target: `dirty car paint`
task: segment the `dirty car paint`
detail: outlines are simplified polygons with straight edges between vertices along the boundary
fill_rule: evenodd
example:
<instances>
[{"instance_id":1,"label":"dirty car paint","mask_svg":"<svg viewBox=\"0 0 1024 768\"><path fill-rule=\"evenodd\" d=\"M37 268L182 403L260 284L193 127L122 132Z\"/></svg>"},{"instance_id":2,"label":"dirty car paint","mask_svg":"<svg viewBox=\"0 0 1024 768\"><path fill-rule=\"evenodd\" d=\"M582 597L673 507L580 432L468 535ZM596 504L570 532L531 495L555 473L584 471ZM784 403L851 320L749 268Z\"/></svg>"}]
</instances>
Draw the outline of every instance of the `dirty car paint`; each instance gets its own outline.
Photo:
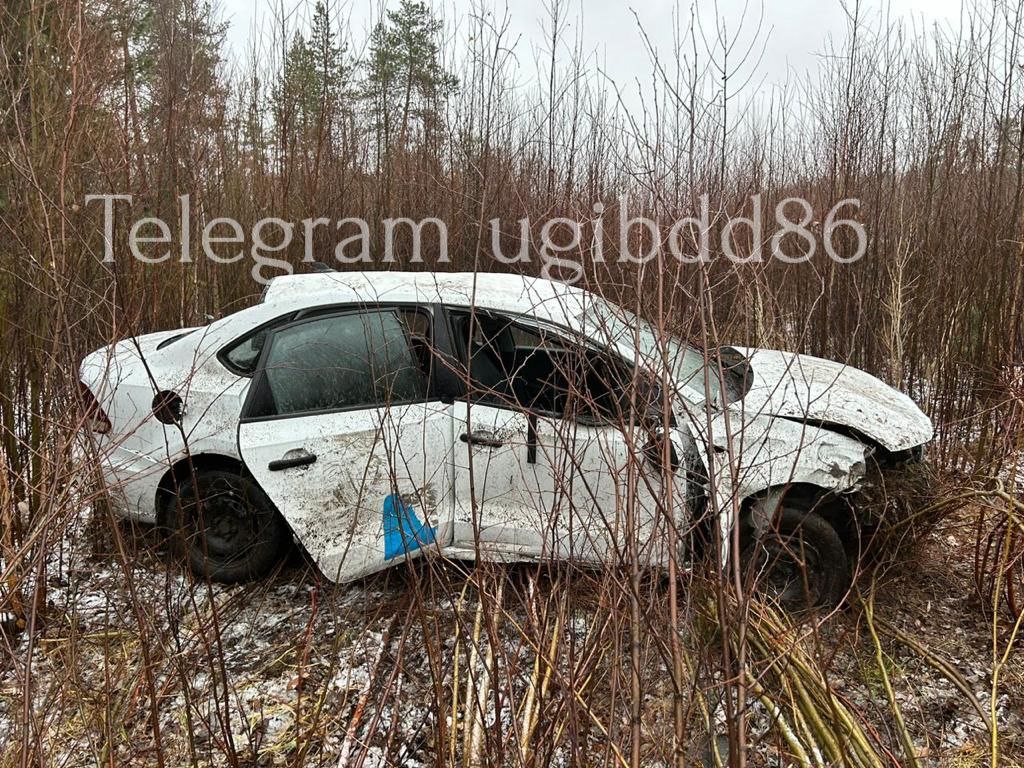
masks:
<instances>
[{"instance_id":1,"label":"dirty car paint","mask_svg":"<svg viewBox=\"0 0 1024 768\"><path fill-rule=\"evenodd\" d=\"M140 336L93 353L82 362L81 375L114 423L110 434L97 436L104 473L125 515L149 522L156 519L158 484L174 463L204 453L243 460L327 578L344 581L430 550L497 557L570 556L620 548L619 519L641 487L635 468L626 473L628 454L642 446L610 444L606 435L547 433L541 423L535 463L526 460L527 425L511 416L495 416L487 423L468 425L468 414L439 402L368 411L309 415L273 421L238 423L250 380L227 370L216 356L225 346L265 323L317 306L398 302L471 307L514 314L578 338L584 308L603 299L574 287L513 274L350 273L287 276L274 281L260 304L222 318L161 348L178 330ZM694 390L676 392L679 441L690 445L709 473L722 533L729 532L742 500L797 481L842 494L854 491L863 483L866 455L873 445L895 452L920 446L932 437L932 424L910 398L863 371L819 358L769 350L734 348L748 359L751 386L738 402L708 404L692 399ZM165 425L152 418L151 403L156 389L172 390L182 396L186 410L180 425ZM464 426L489 428L517 453L514 459L454 440ZM299 447L316 452L320 459L312 466L268 473L268 463ZM646 362L627 345L594 336L593 342L642 367ZM482 517L466 495L471 451L477 491L487 503ZM657 538L676 511L654 510L651 526L638 528ZM588 482L565 484L566 461L574 477ZM453 545L454 530L462 529L459 548Z\"/></svg>"},{"instance_id":2,"label":"dirty car paint","mask_svg":"<svg viewBox=\"0 0 1024 768\"><path fill-rule=\"evenodd\" d=\"M931 422L908 396L864 371L837 362L811 356L777 351L735 347L747 356L754 381L741 403L747 412L803 420L852 428L893 452L905 450L929 441L934 433Z\"/></svg>"}]
</instances>

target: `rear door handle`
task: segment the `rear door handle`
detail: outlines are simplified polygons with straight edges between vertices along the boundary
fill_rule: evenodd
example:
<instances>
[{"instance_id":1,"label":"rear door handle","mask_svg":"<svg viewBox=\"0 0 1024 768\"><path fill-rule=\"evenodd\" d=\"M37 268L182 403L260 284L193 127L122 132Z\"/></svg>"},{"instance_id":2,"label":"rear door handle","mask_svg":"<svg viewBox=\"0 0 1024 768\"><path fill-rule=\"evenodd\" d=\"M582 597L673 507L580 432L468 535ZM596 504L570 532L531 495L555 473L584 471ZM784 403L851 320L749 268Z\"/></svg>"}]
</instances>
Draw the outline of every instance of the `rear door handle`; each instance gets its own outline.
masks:
<instances>
[{"instance_id":1,"label":"rear door handle","mask_svg":"<svg viewBox=\"0 0 1024 768\"><path fill-rule=\"evenodd\" d=\"M485 431L473 431L469 433L464 433L460 435L460 440L472 446L493 447L499 447L504 445L504 441L496 438L493 433Z\"/></svg>"},{"instance_id":2,"label":"rear door handle","mask_svg":"<svg viewBox=\"0 0 1024 768\"><path fill-rule=\"evenodd\" d=\"M268 466L268 470L273 471L279 471L292 468L310 465L317 461L317 456L304 448L288 450L282 458L269 462Z\"/></svg>"}]
</instances>

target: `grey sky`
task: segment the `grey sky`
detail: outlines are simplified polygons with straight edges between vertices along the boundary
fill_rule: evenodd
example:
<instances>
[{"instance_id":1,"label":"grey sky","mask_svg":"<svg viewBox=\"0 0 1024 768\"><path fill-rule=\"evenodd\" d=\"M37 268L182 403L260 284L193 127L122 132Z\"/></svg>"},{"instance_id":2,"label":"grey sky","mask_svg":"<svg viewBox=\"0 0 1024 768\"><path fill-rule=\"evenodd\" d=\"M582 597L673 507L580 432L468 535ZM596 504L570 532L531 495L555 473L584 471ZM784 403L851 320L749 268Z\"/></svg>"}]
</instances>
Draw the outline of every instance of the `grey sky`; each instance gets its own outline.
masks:
<instances>
[{"instance_id":1,"label":"grey sky","mask_svg":"<svg viewBox=\"0 0 1024 768\"><path fill-rule=\"evenodd\" d=\"M567 3L572 35L581 31L584 51L594 52L602 69L622 88L628 90L631 80L649 81L650 61L642 43L637 18L663 56L672 49L672 17L678 0L648 0L629 5L613 0L578 0ZM764 53L756 76L768 84L783 82L789 77L813 71L829 36L840 37L845 30L845 12L840 0L763 0L762 30ZM282 9L295 21L307 17L314 0L221 0L224 17L232 24L227 38L236 55L245 50L264 22ZM546 3L541 0L508 0L511 39L518 39L516 54L525 76L534 71L536 51L546 45L543 35ZM958 27L961 2L955 0L862 0L862 13L876 16L887 6L893 17L901 17L919 29L935 24ZM745 41L753 34L762 9L759 0L704 0L692 3L709 34L717 17L725 20L728 31L736 30L746 10ZM365 39L365 33L380 16L381 3L375 0L330 0L337 25L347 19L357 42ZM469 0L434 0L433 5L448 19L459 18L476 5ZM506 6L506 0L489 3L499 15ZM689 2L678 3L688 15Z\"/></svg>"}]
</instances>

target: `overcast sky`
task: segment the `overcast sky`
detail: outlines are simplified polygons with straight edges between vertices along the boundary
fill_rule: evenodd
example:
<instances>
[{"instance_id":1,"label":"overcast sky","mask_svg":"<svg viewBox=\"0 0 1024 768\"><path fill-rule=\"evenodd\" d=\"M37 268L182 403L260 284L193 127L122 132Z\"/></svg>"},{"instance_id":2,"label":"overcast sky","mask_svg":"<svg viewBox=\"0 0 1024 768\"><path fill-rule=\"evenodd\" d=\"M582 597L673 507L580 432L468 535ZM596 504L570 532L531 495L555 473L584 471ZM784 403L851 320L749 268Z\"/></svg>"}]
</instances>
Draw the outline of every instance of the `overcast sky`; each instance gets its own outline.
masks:
<instances>
[{"instance_id":1,"label":"overcast sky","mask_svg":"<svg viewBox=\"0 0 1024 768\"><path fill-rule=\"evenodd\" d=\"M655 46L664 53L672 49L672 21L674 9L680 5L687 15L693 6L709 32L714 28L715 17L723 19L730 32L737 28L746 11L746 41L754 34L758 18L763 15L760 37L765 50L756 76L766 84L781 83L794 75L801 76L814 69L829 37L842 37L846 24L846 13L840 0L727 0L709 1L645 0L628 4L613 0L577 0L566 3L573 34L582 34L584 51L595 53L597 63L623 89L634 79L649 80L650 65L639 30L637 18ZM245 51L268 17L281 8L295 19L307 18L314 0L221 0L222 12L231 25L227 38L235 54ZM511 39L517 40L516 53L524 75L534 71L536 51L544 47L543 26L546 13L544 0L494 0L489 4L499 16L508 7ZM919 29L936 24L956 28L959 24L961 0L862 0L863 13L877 17L886 7L893 17L901 17ZM380 16L379 0L329 0L337 24L350 23L355 40L363 40L366 32ZM480 5L469 0L435 0L431 4L447 18L457 19Z\"/></svg>"}]
</instances>

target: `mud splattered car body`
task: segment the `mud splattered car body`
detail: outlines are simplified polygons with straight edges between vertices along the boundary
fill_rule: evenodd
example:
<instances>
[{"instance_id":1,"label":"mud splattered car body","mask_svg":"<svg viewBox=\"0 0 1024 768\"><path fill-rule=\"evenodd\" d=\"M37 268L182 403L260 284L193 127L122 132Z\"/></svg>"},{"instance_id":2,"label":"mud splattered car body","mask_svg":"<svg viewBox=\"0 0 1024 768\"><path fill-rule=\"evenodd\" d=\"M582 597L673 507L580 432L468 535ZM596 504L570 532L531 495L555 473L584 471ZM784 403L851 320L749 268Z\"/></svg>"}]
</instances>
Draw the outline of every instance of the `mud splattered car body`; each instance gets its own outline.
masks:
<instances>
[{"instance_id":1,"label":"mud splattered car body","mask_svg":"<svg viewBox=\"0 0 1024 768\"><path fill-rule=\"evenodd\" d=\"M274 279L259 304L201 327L138 336L89 355L80 367L105 476L120 512L141 521L162 521L188 477L211 470L239 472L257 485L328 579L351 580L427 551L460 558L607 560L632 553L661 563L670 555L667 542L692 529L694 508L712 510L720 533L731 531L737 515L750 514L760 528L773 517L763 502L794 486L829 495L851 494L863 480L869 454L913 458L933 435L930 421L909 398L862 371L822 359L764 350L725 347L708 357L587 291L549 281L510 275L387 272L295 275Z\"/></svg>"}]
</instances>

